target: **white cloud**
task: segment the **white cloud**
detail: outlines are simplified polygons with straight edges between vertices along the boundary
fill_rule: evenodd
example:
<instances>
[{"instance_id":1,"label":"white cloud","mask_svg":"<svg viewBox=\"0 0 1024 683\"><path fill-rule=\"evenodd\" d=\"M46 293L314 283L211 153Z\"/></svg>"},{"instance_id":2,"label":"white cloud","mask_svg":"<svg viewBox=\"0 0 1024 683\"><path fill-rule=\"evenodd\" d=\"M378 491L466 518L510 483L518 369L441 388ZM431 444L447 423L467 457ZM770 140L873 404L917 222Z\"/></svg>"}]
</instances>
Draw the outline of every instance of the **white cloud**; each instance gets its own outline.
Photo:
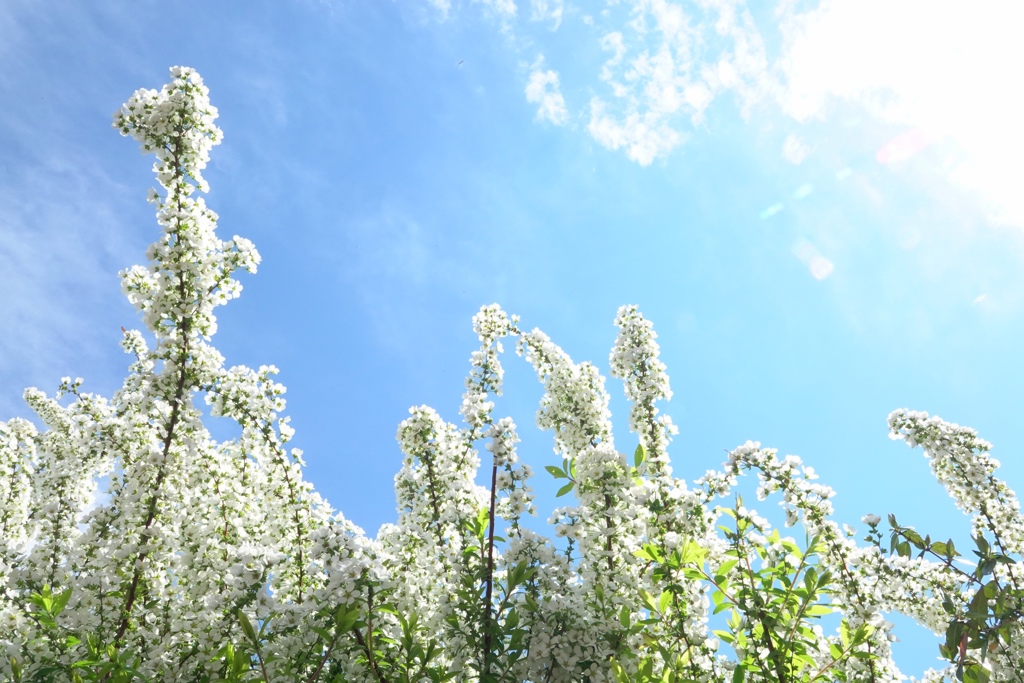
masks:
<instances>
[{"instance_id":1,"label":"white cloud","mask_svg":"<svg viewBox=\"0 0 1024 683\"><path fill-rule=\"evenodd\" d=\"M785 110L799 120L826 116L832 97L857 102L882 121L913 127L932 140L945 139L957 145L967 160L949 171L949 179L979 194L994 220L1024 226L1024 193L1020 192L1021 176L1017 161L1024 155L1024 100L1017 94L1018 66L1024 62L1024 43L1018 35L1024 12L1014 3L989 0L970 4L916 0L894 3L883 0L826 0L817 9L797 15L786 9L781 24L785 51L779 65L786 84L779 97Z\"/></svg>"},{"instance_id":2,"label":"white cloud","mask_svg":"<svg viewBox=\"0 0 1024 683\"><path fill-rule=\"evenodd\" d=\"M686 137L686 129L702 122L704 114L715 98L727 92L739 95L744 111L767 91L767 64L763 41L749 12L731 0L705 0L694 5L668 0L631 0L607 2L596 15L581 13L579 7L567 8L563 0L530 0L528 17L531 22L551 21L556 29L570 16L578 17L581 25L599 36L599 46L608 54L595 75L605 92L597 91L592 98L588 131L598 143L612 150L623 149L629 158L645 165L673 150ZM526 87L527 101L538 105L537 119L563 125L569 119L558 72L533 65ZM471 0L474 4L487 7L519 50L531 45L542 36L516 37L520 27L513 23L518 11L514 0ZM451 0L427 0L446 14L452 6Z\"/></svg>"},{"instance_id":3,"label":"white cloud","mask_svg":"<svg viewBox=\"0 0 1024 683\"><path fill-rule=\"evenodd\" d=\"M517 13L517 7L514 0L473 0L474 3L483 5L493 10L496 14L504 19L511 19L515 17Z\"/></svg>"},{"instance_id":4,"label":"white cloud","mask_svg":"<svg viewBox=\"0 0 1024 683\"><path fill-rule=\"evenodd\" d=\"M700 126L713 103L726 96L737 98L743 116L750 116L755 104L773 102L798 122L827 117L836 99L857 104L883 122L918 131L922 138L958 147L957 164L944 170L950 180L978 194L994 220L1024 226L1024 199L1016 160L1024 157L1024 99L1016 94L1017 65L1024 63L1024 43L1017 36L1024 10L1005 0L982 0L969 6L949 0L823 0L807 11L796 0L781 0L758 26L743 0L613 0L593 6L566 5L564 0L530 0L526 19L563 25L558 36L569 36L569 18L579 18L571 29L593 37L606 55L597 65L584 59L593 45L572 50L584 58L551 71L532 71L527 85L528 99L539 106L538 119L564 124L564 99L553 77L593 91L588 133L599 143L645 165L671 152L694 126ZM511 36L518 10L514 0L471 0L486 9ZM796 136L787 141L782 155L793 163L800 163L809 153L806 144ZM516 50L532 49L551 32L536 32L515 37ZM765 38L779 38L778 57L769 62ZM882 154L889 163L912 152L893 148ZM449 0L426 0L446 13L453 5Z\"/></svg>"},{"instance_id":5,"label":"white cloud","mask_svg":"<svg viewBox=\"0 0 1024 683\"><path fill-rule=\"evenodd\" d=\"M642 166L650 165L655 158L670 151L682 141L681 134L669 126L663 118L649 111L643 114L634 112L623 118L605 115L605 105L598 97L591 100L591 118L588 128L589 133L600 144L612 150L625 148L628 157Z\"/></svg>"},{"instance_id":6,"label":"white cloud","mask_svg":"<svg viewBox=\"0 0 1024 683\"><path fill-rule=\"evenodd\" d=\"M564 12L563 0L531 0L531 21L551 21L553 25L552 28L556 29L560 26Z\"/></svg>"},{"instance_id":7,"label":"white cloud","mask_svg":"<svg viewBox=\"0 0 1024 683\"><path fill-rule=\"evenodd\" d=\"M538 106L536 117L540 120L546 120L556 125L564 125L569 117L564 98L560 91L559 78L558 74L552 70L543 70L543 56L539 56L534 64L525 91L527 101Z\"/></svg>"},{"instance_id":8,"label":"white cloud","mask_svg":"<svg viewBox=\"0 0 1024 683\"><path fill-rule=\"evenodd\" d=\"M837 99L856 103L882 122L904 126L909 132L878 151L881 163L897 163L938 140L954 144L961 155L945 172L950 180L977 194L994 221L1024 226L1024 193L1019 190L1024 173L1017 166L1024 153L1024 99L1016 94L1017 65L1024 63L1024 43L1016 35L1024 13L1015 3L985 0L969 6L944 0L911 0L894 4L886 0L825 0L813 9L798 13L795 2L782 2L775 13L778 24L757 26L743 4L732 0L708 0L694 5L666 0L636 0L611 4L600 16L600 45L607 55L598 76L608 91L594 96L589 133L604 147L623 150L641 164L670 152L684 135L688 122L699 125L712 102L726 93L737 96L745 116L758 101L777 100L784 112L800 122L828 116L830 103ZM792 163L802 163L810 150L795 134L784 143L783 156ZM782 56L773 64L768 63L762 31L780 31Z\"/></svg>"},{"instance_id":9,"label":"white cloud","mask_svg":"<svg viewBox=\"0 0 1024 683\"><path fill-rule=\"evenodd\" d=\"M442 17L446 18L451 8L451 4L450 0L427 0L427 2L441 13Z\"/></svg>"},{"instance_id":10,"label":"white cloud","mask_svg":"<svg viewBox=\"0 0 1024 683\"><path fill-rule=\"evenodd\" d=\"M601 144L611 149L624 148L630 158L645 165L671 151L684 137L684 120L699 124L708 106L722 92L733 91L739 94L745 109L766 89L766 62L762 40L747 10L738 10L729 2L707 2L690 13L682 4L665 0L633 0L628 18L604 33L600 40L601 48L610 54L600 69L599 78L611 91L610 98L598 94L592 101L590 134ZM602 20L611 21L611 14L602 13Z\"/></svg>"},{"instance_id":11,"label":"white cloud","mask_svg":"<svg viewBox=\"0 0 1024 683\"><path fill-rule=\"evenodd\" d=\"M612 69L620 64L627 50L625 46L622 33L615 31L607 34L601 38L600 45L603 50L614 53L602 66L600 78L611 86L615 97L625 97L628 92L627 86L617 82Z\"/></svg>"},{"instance_id":12,"label":"white cloud","mask_svg":"<svg viewBox=\"0 0 1024 683\"><path fill-rule=\"evenodd\" d=\"M4 176L0 188L0 258L0 317L8 333L0 336L0 380L10 393L34 383L50 391L62 375L82 375L88 382L87 390L96 390L98 375L103 377L110 361L123 364L123 355L116 346L120 338L119 326L135 327L136 315L120 296L116 272L139 261L143 246L132 223L139 207L149 213L141 192L132 198L96 164L72 144L65 144L45 163L19 156L19 177ZM0 419L27 412L6 393L0 395ZM125 208L126 199L135 206Z\"/></svg>"},{"instance_id":13,"label":"white cloud","mask_svg":"<svg viewBox=\"0 0 1024 683\"><path fill-rule=\"evenodd\" d=\"M810 151L810 147L798 136L794 134L790 134L785 140L782 151L783 158L795 165L801 164L806 158Z\"/></svg>"}]
</instances>

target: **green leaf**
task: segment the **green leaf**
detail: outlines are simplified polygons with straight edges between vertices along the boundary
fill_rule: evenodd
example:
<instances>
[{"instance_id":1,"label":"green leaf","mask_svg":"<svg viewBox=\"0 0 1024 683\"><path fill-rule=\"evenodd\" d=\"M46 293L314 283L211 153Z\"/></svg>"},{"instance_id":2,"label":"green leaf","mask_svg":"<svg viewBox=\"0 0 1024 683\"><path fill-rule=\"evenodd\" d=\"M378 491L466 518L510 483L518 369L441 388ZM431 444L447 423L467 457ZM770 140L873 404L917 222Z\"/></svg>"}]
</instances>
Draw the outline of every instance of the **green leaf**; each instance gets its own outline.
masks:
<instances>
[{"instance_id":1,"label":"green leaf","mask_svg":"<svg viewBox=\"0 0 1024 683\"><path fill-rule=\"evenodd\" d=\"M725 602L720 603L722 604L717 604L713 610L713 614L717 614L723 611L732 607L731 603Z\"/></svg>"},{"instance_id":2,"label":"green leaf","mask_svg":"<svg viewBox=\"0 0 1024 683\"><path fill-rule=\"evenodd\" d=\"M634 466L639 468L642 463L646 461L646 452L644 446L639 443L635 450L634 455Z\"/></svg>"},{"instance_id":3,"label":"green leaf","mask_svg":"<svg viewBox=\"0 0 1024 683\"><path fill-rule=\"evenodd\" d=\"M979 550L982 556L987 555L989 551L990 546L988 542L983 535L977 535L974 539Z\"/></svg>"},{"instance_id":4,"label":"green leaf","mask_svg":"<svg viewBox=\"0 0 1024 683\"><path fill-rule=\"evenodd\" d=\"M735 637L733 633L727 631L721 630L714 630L713 634L723 642L730 644L735 641Z\"/></svg>"},{"instance_id":5,"label":"green leaf","mask_svg":"<svg viewBox=\"0 0 1024 683\"><path fill-rule=\"evenodd\" d=\"M658 563L662 562L663 558L659 549L652 544L648 543L638 550L634 551L635 556L641 559Z\"/></svg>"},{"instance_id":6,"label":"green leaf","mask_svg":"<svg viewBox=\"0 0 1024 683\"><path fill-rule=\"evenodd\" d=\"M656 613L658 610L656 602L653 595L647 591L642 589L641 592L641 597L645 606L653 613Z\"/></svg>"},{"instance_id":7,"label":"green leaf","mask_svg":"<svg viewBox=\"0 0 1024 683\"><path fill-rule=\"evenodd\" d=\"M29 597L30 602L43 610L43 612L48 614L51 612L52 602L52 593L49 585L44 585L40 591L32 593Z\"/></svg>"},{"instance_id":8,"label":"green leaf","mask_svg":"<svg viewBox=\"0 0 1024 683\"><path fill-rule=\"evenodd\" d=\"M732 677L732 683L743 683L744 678L745 674L745 668L741 665L738 664L735 668Z\"/></svg>"},{"instance_id":9,"label":"green leaf","mask_svg":"<svg viewBox=\"0 0 1024 683\"><path fill-rule=\"evenodd\" d=\"M643 660L639 668L640 673L646 678L651 678L653 674L653 663L652 659L648 657Z\"/></svg>"},{"instance_id":10,"label":"green leaf","mask_svg":"<svg viewBox=\"0 0 1024 683\"><path fill-rule=\"evenodd\" d=\"M844 648L849 648L852 641L849 623L846 619L843 619L840 624L840 638Z\"/></svg>"},{"instance_id":11,"label":"green leaf","mask_svg":"<svg viewBox=\"0 0 1024 683\"><path fill-rule=\"evenodd\" d=\"M977 592L969 604L968 613L972 617L984 619L988 616L988 603L989 597L984 589L977 591Z\"/></svg>"},{"instance_id":12,"label":"green leaf","mask_svg":"<svg viewBox=\"0 0 1024 683\"><path fill-rule=\"evenodd\" d=\"M684 542L682 549L682 559L684 563L689 564L702 565L707 552L697 541L689 539Z\"/></svg>"},{"instance_id":13,"label":"green leaf","mask_svg":"<svg viewBox=\"0 0 1024 683\"><path fill-rule=\"evenodd\" d=\"M51 613L55 616L59 615L67 604L72 594L72 588L67 588L54 598Z\"/></svg>"},{"instance_id":14,"label":"green leaf","mask_svg":"<svg viewBox=\"0 0 1024 683\"><path fill-rule=\"evenodd\" d=\"M665 614L672 597L671 591L665 590L667 591L663 591L658 600L659 613Z\"/></svg>"},{"instance_id":15,"label":"green leaf","mask_svg":"<svg viewBox=\"0 0 1024 683\"><path fill-rule=\"evenodd\" d=\"M919 549L923 549L925 546L925 540L912 528L903 529L903 536L912 544Z\"/></svg>"},{"instance_id":16,"label":"green leaf","mask_svg":"<svg viewBox=\"0 0 1024 683\"><path fill-rule=\"evenodd\" d=\"M359 616L357 610L346 610L339 615L336 615L335 620L336 628L342 632L348 632L353 628Z\"/></svg>"},{"instance_id":17,"label":"green leaf","mask_svg":"<svg viewBox=\"0 0 1024 683\"><path fill-rule=\"evenodd\" d=\"M629 678L622 666L612 656L610 662L612 673L617 683L630 683Z\"/></svg>"},{"instance_id":18,"label":"green leaf","mask_svg":"<svg viewBox=\"0 0 1024 683\"><path fill-rule=\"evenodd\" d=\"M988 683L991 675L989 671L983 665L976 663L972 663L966 667L963 673L963 677L964 683Z\"/></svg>"},{"instance_id":19,"label":"green leaf","mask_svg":"<svg viewBox=\"0 0 1024 683\"><path fill-rule=\"evenodd\" d=\"M556 479L568 478L568 475L562 469L552 465L548 465L544 468Z\"/></svg>"},{"instance_id":20,"label":"green leaf","mask_svg":"<svg viewBox=\"0 0 1024 683\"><path fill-rule=\"evenodd\" d=\"M482 507L477 513L473 521L473 528L472 530L475 537L480 543L482 545L487 530L489 526L489 507Z\"/></svg>"},{"instance_id":21,"label":"green leaf","mask_svg":"<svg viewBox=\"0 0 1024 683\"><path fill-rule=\"evenodd\" d=\"M853 644L858 645L866 641L869 636L875 631L874 627L868 624L861 624L856 630L853 635Z\"/></svg>"},{"instance_id":22,"label":"green leaf","mask_svg":"<svg viewBox=\"0 0 1024 683\"><path fill-rule=\"evenodd\" d=\"M237 614L242 631L248 641L254 645L258 644L255 630L251 622L245 612L238 608Z\"/></svg>"},{"instance_id":23,"label":"green leaf","mask_svg":"<svg viewBox=\"0 0 1024 683\"><path fill-rule=\"evenodd\" d=\"M966 627L966 623L958 620L951 623L947 629L945 645L948 650L952 653L957 653Z\"/></svg>"},{"instance_id":24,"label":"green leaf","mask_svg":"<svg viewBox=\"0 0 1024 683\"><path fill-rule=\"evenodd\" d=\"M556 494L556 497L560 497L567 494L572 491L575 485L575 482L570 482L560 488Z\"/></svg>"},{"instance_id":25,"label":"green leaf","mask_svg":"<svg viewBox=\"0 0 1024 683\"><path fill-rule=\"evenodd\" d=\"M979 562L975 574L979 578L983 578L992 573L997 563L993 557L988 557Z\"/></svg>"}]
</instances>

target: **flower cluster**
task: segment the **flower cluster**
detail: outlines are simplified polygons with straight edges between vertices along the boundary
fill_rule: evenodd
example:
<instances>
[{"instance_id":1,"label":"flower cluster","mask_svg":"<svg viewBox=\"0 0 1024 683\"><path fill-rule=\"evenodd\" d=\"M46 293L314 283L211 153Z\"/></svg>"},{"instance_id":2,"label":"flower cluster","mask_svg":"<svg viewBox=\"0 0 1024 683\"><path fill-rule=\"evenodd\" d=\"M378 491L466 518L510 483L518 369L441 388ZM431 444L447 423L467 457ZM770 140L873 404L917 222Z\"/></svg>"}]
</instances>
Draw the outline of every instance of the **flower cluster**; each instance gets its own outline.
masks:
<instances>
[{"instance_id":1,"label":"flower cluster","mask_svg":"<svg viewBox=\"0 0 1024 683\"><path fill-rule=\"evenodd\" d=\"M306 629L325 619L325 606L356 605L369 585L381 581L371 541L333 512L302 478L300 452L284 448L291 434L284 412L283 387L271 380L276 369L224 368L222 356L208 343L217 328L213 308L237 296L241 288L231 275L237 268L254 271L260 257L247 239L219 240L215 233L217 216L193 193L207 188L201 172L220 137L202 80L192 69L175 68L162 91L138 91L115 116L114 126L158 158L154 168L163 193L151 192L162 234L148 252L149 264L123 272L124 289L143 315L146 331L126 331L122 346L136 358L121 389L109 400L81 391L82 381L66 378L54 399L33 388L25 396L44 430L19 419L0 425L4 529L0 567L0 640L7 652L0 662L1 676L32 680L46 670L113 658L105 664L154 680L192 680L201 672L224 669L225 643L245 643L241 617L274 626L257 655L268 675L281 676L313 666L298 656L309 644ZM194 398L201 391L216 414L232 418L241 426L241 437L220 443L209 436Z\"/></svg>"},{"instance_id":2,"label":"flower cluster","mask_svg":"<svg viewBox=\"0 0 1024 683\"><path fill-rule=\"evenodd\" d=\"M959 508L971 517L978 561L974 573L969 575L953 566L957 556L952 541L932 543L930 538L921 539L915 532L898 527L893 518L894 534L893 547L900 548L896 536L903 537L902 548L910 544L942 561L924 580L909 584L923 587L918 592L932 599L923 602L930 607L918 619L938 631L946 630L945 656L960 664L948 672L962 677L965 669L995 681L1020 679L1024 670L1024 577L1017 563L1024 550L1024 522L1016 494L994 474L1000 463L988 455L991 445L979 438L974 430L918 411L896 410L888 418L891 438L903 440L912 447L921 446L935 476Z\"/></svg>"},{"instance_id":3,"label":"flower cluster","mask_svg":"<svg viewBox=\"0 0 1024 683\"><path fill-rule=\"evenodd\" d=\"M630 429L638 434L640 442L647 454L645 465L666 476L672 473L668 463L667 450L670 438L678 431L668 416L658 416L659 410L654 404L658 400L670 400L672 396L665 364L659 360L659 350L652 322L645 319L636 306L624 306L619 309L614 324L621 329L610 356L610 369L613 376L623 379L625 383L625 392L632 405L629 420Z\"/></svg>"},{"instance_id":4,"label":"flower cluster","mask_svg":"<svg viewBox=\"0 0 1024 683\"><path fill-rule=\"evenodd\" d=\"M975 535L998 531L1005 552L1020 555L1024 550L1024 521L1016 495L1005 483L993 475L1000 463L986 454L992 446L978 437L973 429L949 423L923 412L897 410L890 414L888 420L891 430L891 438L904 440L912 447L920 445L930 463L934 475L962 511L973 516L973 524Z\"/></svg>"}]
</instances>

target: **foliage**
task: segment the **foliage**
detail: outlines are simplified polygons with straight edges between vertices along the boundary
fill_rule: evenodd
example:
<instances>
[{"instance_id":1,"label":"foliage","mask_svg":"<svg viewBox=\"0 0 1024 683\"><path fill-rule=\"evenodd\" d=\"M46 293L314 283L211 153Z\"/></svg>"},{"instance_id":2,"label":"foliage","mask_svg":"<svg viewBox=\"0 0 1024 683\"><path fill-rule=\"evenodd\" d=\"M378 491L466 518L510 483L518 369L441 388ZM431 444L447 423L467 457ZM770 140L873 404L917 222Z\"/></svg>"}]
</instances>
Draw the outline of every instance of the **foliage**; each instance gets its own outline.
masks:
<instances>
[{"instance_id":1,"label":"foliage","mask_svg":"<svg viewBox=\"0 0 1024 683\"><path fill-rule=\"evenodd\" d=\"M1020 558L1024 532L1015 495L993 475L997 465L973 431L918 413L898 410L889 417L893 436L924 448L936 476L973 522L978 564L968 572L952 541L937 542L890 519L889 544L872 515L865 546L832 520L831 493L800 460L748 442L730 453L723 467L690 484L673 476L667 448L677 429L656 405L672 396L652 325L632 306L620 308L610 366L632 404L628 423L638 442L630 459L616 448L603 376L589 363L576 363L539 330L525 331L498 306L484 306L472 321L481 345L472 355L458 428L424 405L413 409L397 431L405 461L395 481L399 519L371 538L329 507L303 478L301 452L287 446L292 434L275 368L228 367L209 341L216 331L215 308L240 294L234 271L255 271L260 259L252 244L238 236L223 242L214 233L217 217L195 193L207 189L201 173L220 134L202 79L191 69L175 68L162 91L138 90L115 116L115 126L153 155L160 189L150 193L163 234L148 252L149 263L121 273L125 294L141 312L146 331L125 331L122 347L135 358L121 389L109 399L81 391L81 380L65 379L54 398L32 388L24 395L44 428L19 418L0 425L0 639L6 649L0 672L13 681L267 681L480 682L889 681L901 677L891 657L888 612L906 613L945 638L940 650L950 666L926 676L975 682L1024 680ZM575 499L550 517L556 539L538 534L523 519L534 510L530 468L518 461L516 424L491 414L503 384L503 342L511 340L545 386L537 425L552 432L560 463L545 467ZM799 541L771 525L734 493L738 478L756 472L758 500L778 496L788 527L799 526ZM239 438L217 442L202 425L201 395L210 414L237 422ZM476 485L482 445L489 454L489 488Z\"/></svg>"}]
</instances>

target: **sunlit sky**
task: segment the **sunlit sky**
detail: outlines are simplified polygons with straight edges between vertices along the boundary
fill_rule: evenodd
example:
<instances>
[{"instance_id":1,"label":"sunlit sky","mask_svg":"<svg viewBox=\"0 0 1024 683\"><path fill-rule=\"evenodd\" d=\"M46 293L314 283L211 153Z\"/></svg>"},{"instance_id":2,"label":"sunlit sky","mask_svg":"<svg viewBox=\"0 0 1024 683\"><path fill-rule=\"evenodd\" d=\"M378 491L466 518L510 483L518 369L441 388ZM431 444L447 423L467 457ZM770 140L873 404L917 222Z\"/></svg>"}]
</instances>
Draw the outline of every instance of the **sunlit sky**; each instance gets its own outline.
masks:
<instances>
[{"instance_id":1,"label":"sunlit sky","mask_svg":"<svg viewBox=\"0 0 1024 683\"><path fill-rule=\"evenodd\" d=\"M455 422L469 355L476 345L469 319L481 305L496 302L547 333L573 357L606 368L617 307L634 302L655 324L676 395L665 408L682 429L672 448L676 475L696 479L748 438L802 457L835 489L838 521L858 525L864 513L888 514L935 536L966 538L968 524L933 480L922 455L888 439L885 418L896 407L924 410L975 428L992 443L1011 487L1024 488L1022 420L1024 279L1023 100L1019 95L1021 11L1013 3L849 0L780 3L532 0L279 0L190 3L4 0L0 9L0 419L28 415L19 395L26 385L53 391L63 375L82 376L87 390L111 394L129 363L118 347L122 328L141 324L119 291L118 270L139 262L158 232L145 192L152 186L151 161L109 126L113 112L137 88L160 88L173 64L195 67L208 84L225 136L206 173L222 233L252 239L264 257L259 275L244 278L244 297L222 310L216 344L231 364L278 365L310 480L333 505L370 532L394 517L393 476L401 464L394 431L412 405L429 404ZM512 415L525 433L520 456L535 468L543 522L555 488L541 467L554 461L550 437L531 428L541 390L524 361L509 355L507 395L497 408ZM913 676L935 662L935 640L909 627L896 645L897 661ZM632 450L621 384L610 380L619 449Z\"/></svg>"}]
</instances>

